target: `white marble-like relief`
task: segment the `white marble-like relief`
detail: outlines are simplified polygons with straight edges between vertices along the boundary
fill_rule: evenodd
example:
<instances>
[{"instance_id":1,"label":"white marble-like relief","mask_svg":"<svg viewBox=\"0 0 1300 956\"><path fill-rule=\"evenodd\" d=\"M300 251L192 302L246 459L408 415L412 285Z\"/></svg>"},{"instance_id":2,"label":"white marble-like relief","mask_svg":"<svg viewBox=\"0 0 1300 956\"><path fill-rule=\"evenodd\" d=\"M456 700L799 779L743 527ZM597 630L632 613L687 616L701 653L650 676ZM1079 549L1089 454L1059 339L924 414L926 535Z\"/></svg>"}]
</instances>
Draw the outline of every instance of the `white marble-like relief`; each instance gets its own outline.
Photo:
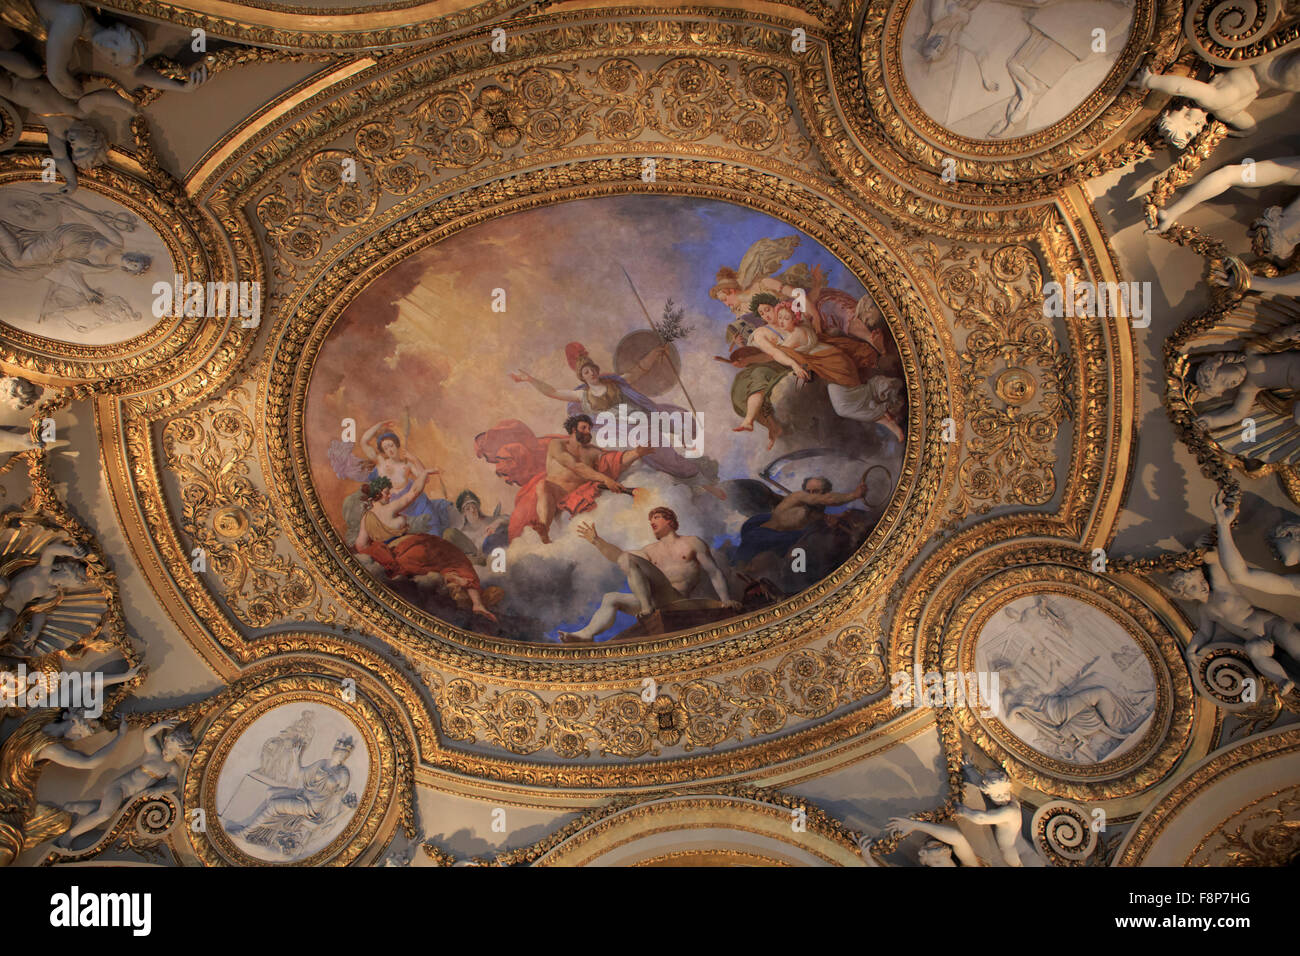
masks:
<instances>
[{"instance_id":1,"label":"white marble-like relief","mask_svg":"<svg viewBox=\"0 0 1300 956\"><path fill-rule=\"evenodd\" d=\"M274 708L253 722L235 743L221 769L217 785L217 807L221 826L241 850L256 859L289 864L309 857L326 847L351 822L370 771L370 758L361 733L347 716L329 706L295 703Z\"/></svg>"},{"instance_id":2,"label":"white marble-like relief","mask_svg":"<svg viewBox=\"0 0 1300 956\"><path fill-rule=\"evenodd\" d=\"M1046 756L1074 765L1088 765L1120 757L1144 736L1154 712L1156 697L1155 676L1145 655L1118 622L1094 606L1061 594L1019 597L991 617L979 634L975 652L976 669L999 674L1000 722L1021 741Z\"/></svg>"},{"instance_id":3,"label":"white marble-like relief","mask_svg":"<svg viewBox=\"0 0 1300 956\"><path fill-rule=\"evenodd\" d=\"M159 321L153 314L153 283L173 281L172 259L162 239L137 216L111 200L84 189L68 196L53 184L22 183L0 187L0 300L5 304L3 323L31 334L82 345L107 345L123 342L147 331Z\"/></svg>"},{"instance_id":4,"label":"white marble-like relief","mask_svg":"<svg viewBox=\"0 0 1300 956\"><path fill-rule=\"evenodd\" d=\"M904 80L914 100L929 117L954 134L974 139L1008 139L1036 132L1062 120L1100 85L1128 42L1133 16L1133 0L1040 0L1026 4L991 0L914 0L904 25L901 55Z\"/></svg>"}]
</instances>

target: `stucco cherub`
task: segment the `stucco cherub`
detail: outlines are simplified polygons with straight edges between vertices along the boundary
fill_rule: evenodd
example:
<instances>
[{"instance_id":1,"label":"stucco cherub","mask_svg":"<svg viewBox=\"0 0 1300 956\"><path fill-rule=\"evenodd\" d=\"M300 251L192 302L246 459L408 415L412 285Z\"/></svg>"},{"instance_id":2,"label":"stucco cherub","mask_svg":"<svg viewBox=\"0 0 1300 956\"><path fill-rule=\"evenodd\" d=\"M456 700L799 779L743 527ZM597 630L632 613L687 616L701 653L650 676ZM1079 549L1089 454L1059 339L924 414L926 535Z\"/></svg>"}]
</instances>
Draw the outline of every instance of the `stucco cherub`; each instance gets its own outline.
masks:
<instances>
[{"instance_id":1,"label":"stucco cherub","mask_svg":"<svg viewBox=\"0 0 1300 956\"><path fill-rule=\"evenodd\" d=\"M963 806L956 809L955 815L977 825L990 827L1002 859L1006 866L1018 867L1022 865L1017 845L1022 824L1021 804L1014 796L1010 779L1001 768L993 768L981 774L967 763L964 768L966 778L977 785L989 805L984 809L975 809ZM932 823L897 817L889 821L885 831L892 835L903 835L910 832L923 832L951 849L952 856L963 866L979 866L980 859L967 838L955 825ZM928 856L921 861L928 866L947 866L953 864L943 862L939 848L928 843L922 849Z\"/></svg>"},{"instance_id":2,"label":"stucco cherub","mask_svg":"<svg viewBox=\"0 0 1300 956\"><path fill-rule=\"evenodd\" d=\"M132 84L161 90L190 91L198 86L204 74L195 72L188 80L173 79L146 65L147 47L144 36L139 30L120 22L109 24L96 19L81 4L64 0L6 0L5 9L0 12L0 24L12 31L25 33L44 45L45 76L59 93L75 101L84 94L83 84L74 74L72 67L78 42L86 44L95 55L128 74ZM0 52L0 66L9 69L24 59L21 53L9 48Z\"/></svg>"},{"instance_id":3,"label":"stucco cherub","mask_svg":"<svg viewBox=\"0 0 1300 956\"><path fill-rule=\"evenodd\" d=\"M180 718L170 718L155 723L144 731L145 753L135 765L107 784L99 798L67 803L62 809L76 817L75 823L56 841L56 846L66 849L71 847L76 838L107 824L121 808L136 798L145 795L159 795L177 792L188 760L193 752L194 742L188 730L177 728Z\"/></svg>"},{"instance_id":4,"label":"stucco cherub","mask_svg":"<svg viewBox=\"0 0 1300 956\"><path fill-rule=\"evenodd\" d=\"M112 124L117 117L135 115L136 105L111 90L96 90L73 99L59 92L40 70L16 52L8 58L0 72L0 99L28 111L37 122L47 130L49 150L56 168L66 181L63 192L71 193L78 187L78 170L92 169L107 160L109 142L100 124Z\"/></svg>"},{"instance_id":5,"label":"stucco cherub","mask_svg":"<svg viewBox=\"0 0 1300 956\"><path fill-rule=\"evenodd\" d=\"M1295 686L1296 680L1274 656L1275 648L1280 645L1293 659L1300 660L1300 628L1274 613L1254 606L1240 592L1225 567L1219 549L1227 550L1221 538L1219 547L1207 551L1204 560L1206 572L1199 569L1178 571L1171 576L1170 589L1177 597L1200 605L1197 628L1185 651L1190 666L1195 667L1199 652L1217 637L1241 644L1257 672L1277 685L1280 694L1285 695ZM1230 523L1236 508L1220 495L1214 506L1221 537L1227 529L1227 540L1231 541ZM1233 542L1232 560L1241 581L1244 564Z\"/></svg>"}]
</instances>

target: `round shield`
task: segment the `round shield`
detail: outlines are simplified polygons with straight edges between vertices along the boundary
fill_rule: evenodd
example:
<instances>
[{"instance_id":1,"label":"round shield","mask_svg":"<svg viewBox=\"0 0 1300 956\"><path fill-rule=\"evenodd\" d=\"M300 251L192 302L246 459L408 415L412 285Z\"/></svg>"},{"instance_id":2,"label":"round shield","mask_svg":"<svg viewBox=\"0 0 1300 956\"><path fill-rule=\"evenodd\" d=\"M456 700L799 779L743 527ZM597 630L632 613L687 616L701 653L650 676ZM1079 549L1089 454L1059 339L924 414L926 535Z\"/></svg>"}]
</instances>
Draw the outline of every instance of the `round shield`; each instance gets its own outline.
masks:
<instances>
[{"instance_id":1,"label":"round shield","mask_svg":"<svg viewBox=\"0 0 1300 956\"><path fill-rule=\"evenodd\" d=\"M669 342L666 355L657 357L644 373L639 373L638 366L647 355L664 344L659 335L650 329L633 331L620 340L614 352L614 372L626 378L632 372L636 389L651 397L657 396L677 386L681 363L679 354L674 344Z\"/></svg>"}]
</instances>

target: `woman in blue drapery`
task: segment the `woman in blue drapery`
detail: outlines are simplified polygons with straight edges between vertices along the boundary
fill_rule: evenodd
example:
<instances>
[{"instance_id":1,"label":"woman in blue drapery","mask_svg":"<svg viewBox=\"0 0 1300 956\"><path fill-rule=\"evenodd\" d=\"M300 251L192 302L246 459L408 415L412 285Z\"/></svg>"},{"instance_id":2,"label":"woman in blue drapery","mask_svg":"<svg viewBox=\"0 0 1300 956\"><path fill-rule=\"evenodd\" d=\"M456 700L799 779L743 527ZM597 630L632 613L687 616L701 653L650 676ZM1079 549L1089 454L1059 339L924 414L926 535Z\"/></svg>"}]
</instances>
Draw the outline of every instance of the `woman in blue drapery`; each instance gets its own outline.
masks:
<instances>
[{"instance_id":1,"label":"woman in blue drapery","mask_svg":"<svg viewBox=\"0 0 1300 956\"><path fill-rule=\"evenodd\" d=\"M372 426L362 437L362 449L373 457L363 458L352 453L356 443L336 440L330 443L329 454L332 467L339 478L368 484L381 477L388 479L394 491L393 499L402 497L425 468L416 456L402 448L401 441L392 429L397 423L388 419ZM443 497L431 498L422 490L401 513L407 519L409 532L439 536L453 524L456 514L453 504L446 496L446 490L438 469L427 469L429 477L437 476ZM360 522L361 503L359 491L344 501L344 516L353 537L352 527Z\"/></svg>"}]
</instances>

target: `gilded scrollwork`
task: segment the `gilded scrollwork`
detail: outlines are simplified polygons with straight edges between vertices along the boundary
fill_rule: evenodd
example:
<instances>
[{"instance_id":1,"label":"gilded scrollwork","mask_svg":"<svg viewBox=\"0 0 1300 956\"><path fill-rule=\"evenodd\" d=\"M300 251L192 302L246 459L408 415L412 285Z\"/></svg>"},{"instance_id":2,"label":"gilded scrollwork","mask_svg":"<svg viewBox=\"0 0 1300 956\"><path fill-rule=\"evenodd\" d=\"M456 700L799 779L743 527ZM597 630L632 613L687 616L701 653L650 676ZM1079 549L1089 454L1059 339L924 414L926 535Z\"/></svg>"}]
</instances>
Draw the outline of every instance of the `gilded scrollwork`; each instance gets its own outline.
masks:
<instances>
[{"instance_id":1,"label":"gilded scrollwork","mask_svg":"<svg viewBox=\"0 0 1300 956\"><path fill-rule=\"evenodd\" d=\"M266 231L279 275L292 280L302 265L316 259L339 232L367 224L387 196L405 197L427 187L446 170L468 171L528 153L570 146L585 135L620 144L656 134L674 143L698 143L710 138L744 150L798 163L808 157L812 147L793 122L788 78L775 67L749 63L719 64L697 57L673 57L651 70L624 56L568 66L535 65L436 87L416 103L401 102L352 130L346 148L333 147L315 152L288 181L281 181L256 201L257 223Z\"/></svg>"},{"instance_id":2,"label":"gilded scrollwork","mask_svg":"<svg viewBox=\"0 0 1300 956\"><path fill-rule=\"evenodd\" d=\"M962 443L963 459L959 474L959 496L950 509L951 516L962 519L973 510L983 514L999 503L1044 505L1056 495L1055 465L1060 424L1073 414L1071 358L1059 346L1049 320L1044 318L1041 270L1033 251L1023 246L1005 246L978 254L953 245L942 251L932 242L914 250L915 260L936 278L939 297L954 314L954 324L968 332L960 355L961 385L969 397L968 422L972 435Z\"/></svg>"},{"instance_id":3,"label":"gilded scrollwork","mask_svg":"<svg viewBox=\"0 0 1300 956\"><path fill-rule=\"evenodd\" d=\"M281 533L271 501L258 489L259 479L253 472L255 429L251 396L246 388L234 387L219 401L187 416L170 420L162 434L163 459L180 484L181 529L194 547L192 554L197 571L209 568L221 584L222 598L243 623L253 628L265 628L276 622L311 620L324 625L346 624L327 594L322 594L313 577L292 560L278 540Z\"/></svg>"},{"instance_id":4,"label":"gilded scrollwork","mask_svg":"<svg viewBox=\"0 0 1300 956\"><path fill-rule=\"evenodd\" d=\"M1220 823L1201 841L1185 861L1185 865L1244 866L1258 867L1263 866L1282 867L1292 865L1300 855L1300 787L1290 787L1257 801Z\"/></svg>"},{"instance_id":5,"label":"gilded scrollwork","mask_svg":"<svg viewBox=\"0 0 1300 956\"><path fill-rule=\"evenodd\" d=\"M1262 766L1271 761L1293 757L1300 749L1300 728L1293 726L1274 732L1255 736L1218 752L1185 776L1156 803L1147 808L1130 833L1117 856L1115 866L1142 866L1162 838L1196 800L1211 789L1244 772L1248 775L1257 774ZM1207 835L1207 840L1194 849L1193 854L1200 852L1211 835ZM1279 831L1279 835L1286 836L1294 829L1289 827L1284 831ZM1231 823L1233 818L1228 818L1223 825ZM1247 847L1246 853L1258 852Z\"/></svg>"},{"instance_id":6,"label":"gilded scrollwork","mask_svg":"<svg viewBox=\"0 0 1300 956\"><path fill-rule=\"evenodd\" d=\"M1051 801L1038 808L1031 821L1030 828L1036 849L1057 866L1081 866L1097 852L1099 840L1093 817L1082 807L1067 801Z\"/></svg>"},{"instance_id":7,"label":"gilded scrollwork","mask_svg":"<svg viewBox=\"0 0 1300 956\"><path fill-rule=\"evenodd\" d=\"M844 862L852 859L856 865L861 836L811 801L777 790L734 783L702 790L660 790L637 796L619 796L581 815L535 843L486 858L480 857L461 861L461 865L508 867L528 865L567 865L573 854L616 831L645 833L653 821L670 825L676 811L701 809L732 809L733 825L757 833L754 823L762 820L777 821L783 830L791 830L789 822L794 814L800 814L807 833L821 841ZM452 866L459 861L451 854L432 843L425 843L422 850L438 866ZM805 839L800 837L802 849L810 850ZM742 820L747 816L754 821L746 825Z\"/></svg>"},{"instance_id":8,"label":"gilded scrollwork","mask_svg":"<svg viewBox=\"0 0 1300 956\"><path fill-rule=\"evenodd\" d=\"M1238 67L1277 54L1300 42L1300 21L1291 5L1278 0L1192 0L1188 3L1184 23L1185 36L1194 50L1209 63L1224 67Z\"/></svg>"},{"instance_id":9,"label":"gilded scrollwork","mask_svg":"<svg viewBox=\"0 0 1300 956\"><path fill-rule=\"evenodd\" d=\"M684 752L770 735L785 729L792 721L820 718L846 704L869 698L887 686L882 642L857 626L843 630L823 648L805 648L787 654L772 667L752 667L733 677L653 683L644 692L629 691L602 696L569 692L550 698L525 690L489 691L484 683L464 677L445 682L437 671L424 668L422 676L435 695L443 734L451 740L475 744L480 739L514 753L530 754L549 749L562 759L608 756L632 757L659 756L662 748L679 747Z\"/></svg>"},{"instance_id":10,"label":"gilded scrollwork","mask_svg":"<svg viewBox=\"0 0 1300 956\"><path fill-rule=\"evenodd\" d=\"M375 776L356 792L365 812L311 859L331 863L377 862L399 824L414 838L414 785L566 808L614 797L536 844L473 863L497 865L583 861L613 836L612 818L655 835L673 829L656 802L712 811L719 794L753 803L769 828L806 809L824 862L858 854L860 836L791 793L717 786L714 780L812 777L870 736L904 735L909 716L887 698L891 673L973 667L971 634L1013 595L1054 591L1114 613L1160 677L1152 724L1123 755L1093 767L1052 760L963 708L940 708L923 732L938 734L949 786L918 819L946 821L962 804L961 759L972 748L1007 772L1040 851L1056 865L1105 865L1122 838L1098 839L1088 826L1088 802L1133 803L1182 772L1220 742L1220 716L1190 693L1194 683L1233 693L1231 654L1189 675L1177 652L1186 621L1121 560L1104 575L1088 571L1090 548L1111 545L1131 469L1138 375L1129 325L1044 315L1044 280L1118 280L1118 262L1081 179L1119 169L1159 150L1141 92L1123 85L1136 66L1168 67L1177 52L1178 4L1139 0L1133 35L1108 78L1063 121L1019 141L959 143L934 129L905 94L894 48L905 3L800 1L740 18L698 8L543 11L546 5L495 0L397 27L363 22L328 49L304 7L302 30L268 26L259 11L219 32L202 4L117 1L108 5L280 49L223 49L208 59L213 72L244 63L318 59L332 64L217 141L182 186L165 169L148 123L133 127L134 150L85 180L157 226L186 278L264 281L268 306L261 328L180 319L107 351L5 334L3 365L61 389L45 415L78 398L92 401L113 505L143 574L183 636L227 686L209 698L127 718L136 728L167 716L189 720L200 743L179 798L138 799L120 809L93 848L49 856L47 865L124 855L157 862L258 863L220 826L204 837L179 824L188 808L215 810L216 779L239 734L281 702L339 707L341 680L360 682L359 701L346 703L376 758ZM910 416L901 484L866 547L814 589L742 621L637 645L510 646L456 630L370 588L327 521L309 477L302 403L321 341L360 288L400 261L482 221L543 204L630 192L708 198L747 205L795 224L861 278L900 342ZM88 549L90 574L106 596L93 641L135 660L110 560L57 493L42 453L15 458L32 476L29 516ZM1221 824L1212 853L1239 863L1289 862L1298 847L1291 803ZM1212 123L1147 197L1152 219L1227 132ZM1214 41L1234 50L1287 42L1288 21L1262 0L1250 31ZM1259 472L1194 445L1220 485ZM1214 239L1175 225L1165 236L1215 260L1226 253ZM1202 46L1221 2L1191 3L1186 29ZM1231 717L1249 733L1281 716L1277 699ZM35 152L5 158L0 183L35 178ZM503 55L487 44L491 19L515 15L509 46ZM957 146L957 182L943 183L937 170ZM791 50L791 24L810 26L807 51ZM1192 399L1174 418L1190 445ZM1190 552L1161 561L1158 571L1195 562ZM1215 292L1217 321L1239 302ZM428 844L432 862L450 866L454 856ZM960 436L955 454L943 437L945 419ZM642 180L644 157L657 158L654 181ZM1189 369L1166 352L1181 387ZM1287 489L1300 487L1293 471L1277 469Z\"/></svg>"},{"instance_id":11,"label":"gilded scrollwork","mask_svg":"<svg viewBox=\"0 0 1300 956\"><path fill-rule=\"evenodd\" d=\"M938 425L947 416L966 423L965 401L950 385L958 365L947 329L934 321L936 295L916 288L899 220L988 233L991 244L1011 230L1028 239L1058 227L1059 246L1045 254L1051 269L1068 256L1092 269L1096 258L1047 205L963 209L937 200L922 208L911 189L868 163L858 184L826 175L819 150L834 167L853 158L829 143L843 131L829 104L807 109L819 57L791 57L788 30L767 25L656 19L648 12L615 24L594 11L576 11L552 28L514 37L505 62L485 49L390 54L314 100L299 102L271 141L250 139L204 175L202 206L232 243L270 226L269 253L299 270L267 275L270 335L281 350L221 400L161 426L162 456L147 421L129 414L119 423L127 445L126 485L140 495L143 526L187 604L210 626L216 651L243 665L287 653L345 653L332 638L297 635L247 642L223 617L248 621L255 588L241 590L224 610L190 568L191 526L217 548L225 540L268 542L275 521L293 550L276 551L344 606L363 607L366 633L409 656L432 690L442 741L420 736L420 760L438 769L530 786L600 788L749 771L851 738L899 714L869 701L899 664L894 639L900 621L883 615L863 650L832 649L825 639L851 620L868 621L867 595L898 594L903 570L937 521L934 504L957 479L955 462L946 460ZM906 472L910 490L890 504L880 539L802 604L761 616L739 628L701 633L651 648L487 648L443 627L412 621L404 607L377 604L338 568L340 550L312 529L313 502L298 502L304 448L292 406L300 375L309 375L315 343L354 290L391 263L474 222L539 203L620 191L661 192L736 200L797 222L873 283L890 325L902 330L912 418ZM1062 496L1061 515L1018 519L990 530L986 543L1009 533L1082 534L1115 482L1105 440L1113 375L1103 331L1075 341L1072 352L1086 371L1073 461L1083 465ZM1039 401L1054 387L1011 371L987 400L994 404ZM187 402L227 389L239 355L226 353L188 385ZM232 584L262 573L272 595L293 582L252 564L254 556L227 562ZM240 419L223 438L212 428L211 411L242 392ZM183 453L193 471L182 481L197 504L165 490L163 475ZM221 466L235 461L227 485L243 474L252 498L216 489ZM1030 280L1027 261L1007 253L1005 267L1024 274L996 279L1022 290ZM661 157L654 185L641 183L641 156L648 151ZM643 678L666 675L652 704L641 697ZM247 244L235 246L240 272L260 258ZM429 722L425 703L403 696L413 720ZM598 756L662 757L615 767ZM344 158L357 159L357 183L344 178ZM210 445L204 454L177 439L183 434ZM186 516L179 534L164 501ZM528 754L559 762L524 764L512 756ZM245 448L247 421L260 438Z\"/></svg>"}]
</instances>

